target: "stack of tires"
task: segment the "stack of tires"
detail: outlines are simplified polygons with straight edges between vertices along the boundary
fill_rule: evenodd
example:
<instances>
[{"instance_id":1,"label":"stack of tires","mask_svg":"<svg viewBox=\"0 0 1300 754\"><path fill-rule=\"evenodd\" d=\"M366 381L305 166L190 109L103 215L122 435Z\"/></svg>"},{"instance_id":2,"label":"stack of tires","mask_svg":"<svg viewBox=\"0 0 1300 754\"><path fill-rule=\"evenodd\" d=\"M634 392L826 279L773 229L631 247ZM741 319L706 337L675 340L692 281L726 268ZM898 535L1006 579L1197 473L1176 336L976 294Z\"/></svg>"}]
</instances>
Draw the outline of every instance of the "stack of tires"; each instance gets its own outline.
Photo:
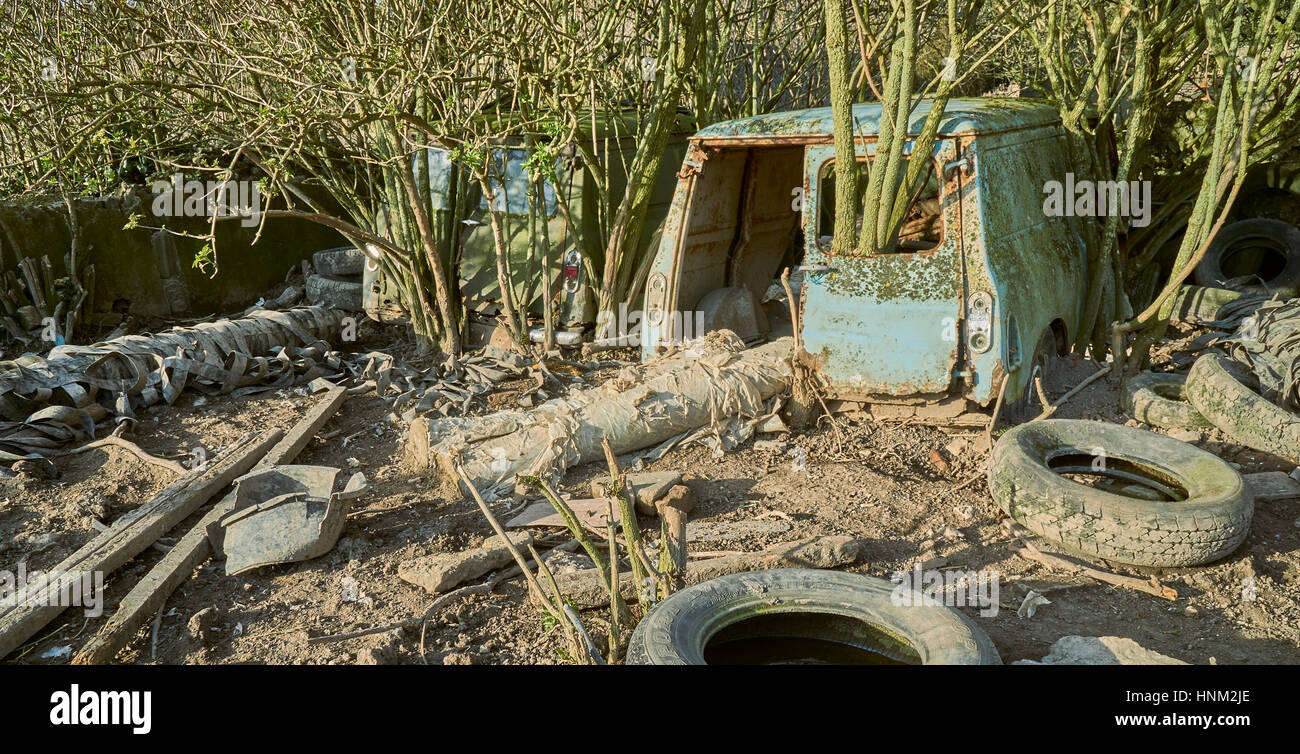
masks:
<instances>
[{"instance_id":1,"label":"stack of tires","mask_svg":"<svg viewBox=\"0 0 1300 754\"><path fill-rule=\"evenodd\" d=\"M354 312L362 311L363 276L365 264L365 257L362 251L350 246L317 251L313 256L314 273L307 277L305 288L307 300L314 305Z\"/></svg>"}]
</instances>

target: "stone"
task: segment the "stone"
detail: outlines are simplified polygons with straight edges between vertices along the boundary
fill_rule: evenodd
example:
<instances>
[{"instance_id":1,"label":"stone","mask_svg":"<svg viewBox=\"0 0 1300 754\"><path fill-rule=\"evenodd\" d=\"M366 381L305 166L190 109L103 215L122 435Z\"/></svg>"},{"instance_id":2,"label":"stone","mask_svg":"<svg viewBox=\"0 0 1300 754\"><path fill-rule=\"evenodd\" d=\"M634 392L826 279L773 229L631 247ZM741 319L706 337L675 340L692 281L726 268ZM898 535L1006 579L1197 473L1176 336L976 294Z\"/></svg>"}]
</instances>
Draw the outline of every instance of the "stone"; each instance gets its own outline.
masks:
<instances>
[{"instance_id":1,"label":"stone","mask_svg":"<svg viewBox=\"0 0 1300 754\"><path fill-rule=\"evenodd\" d=\"M355 665L362 666L369 666L390 665L395 664L393 654L388 647L366 647L359 651L354 662Z\"/></svg>"},{"instance_id":2,"label":"stone","mask_svg":"<svg viewBox=\"0 0 1300 754\"><path fill-rule=\"evenodd\" d=\"M656 508L671 507L688 514L694 507L695 498L691 488L685 485L679 484L670 488L665 496L655 503Z\"/></svg>"},{"instance_id":3,"label":"stone","mask_svg":"<svg viewBox=\"0 0 1300 754\"><path fill-rule=\"evenodd\" d=\"M442 553L401 562L398 567L398 575L402 580L420 587L433 594L449 591L464 582L478 577L514 561L511 552L497 536L486 538L482 547L455 553ZM533 540L529 532L508 532L509 540L517 549L526 547Z\"/></svg>"},{"instance_id":4,"label":"stone","mask_svg":"<svg viewBox=\"0 0 1300 754\"><path fill-rule=\"evenodd\" d=\"M779 520L743 520L731 522L701 522L691 523L687 528L687 541L691 543L732 541L739 542L749 542L789 531L792 527L790 523Z\"/></svg>"},{"instance_id":5,"label":"stone","mask_svg":"<svg viewBox=\"0 0 1300 754\"><path fill-rule=\"evenodd\" d=\"M1194 443L1201 442L1204 438L1201 432L1183 428L1177 428L1168 430L1168 436L1186 443Z\"/></svg>"},{"instance_id":6,"label":"stone","mask_svg":"<svg viewBox=\"0 0 1300 754\"><path fill-rule=\"evenodd\" d=\"M223 616L220 610L215 605L202 609L193 614L186 625L191 638L202 643L205 647L213 645L217 640Z\"/></svg>"},{"instance_id":7,"label":"stone","mask_svg":"<svg viewBox=\"0 0 1300 754\"><path fill-rule=\"evenodd\" d=\"M573 553L558 549L552 549L541 553L542 560L553 573L557 575L573 573L595 567L594 562L586 554Z\"/></svg>"},{"instance_id":8,"label":"stone","mask_svg":"<svg viewBox=\"0 0 1300 754\"><path fill-rule=\"evenodd\" d=\"M1112 636L1095 637L1079 636L1065 636L1053 643L1048 654L1041 661L1023 660L1011 663L1029 665L1187 665L1188 663L1145 648L1132 639Z\"/></svg>"},{"instance_id":9,"label":"stone","mask_svg":"<svg viewBox=\"0 0 1300 754\"><path fill-rule=\"evenodd\" d=\"M658 515L654 503L666 494L670 488L681 483L682 477L678 471L661 471L659 472L640 472L628 473L626 477L630 496L640 514L650 516ZM608 479L603 477L592 481L592 495L596 498L608 497Z\"/></svg>"}]
</instances>

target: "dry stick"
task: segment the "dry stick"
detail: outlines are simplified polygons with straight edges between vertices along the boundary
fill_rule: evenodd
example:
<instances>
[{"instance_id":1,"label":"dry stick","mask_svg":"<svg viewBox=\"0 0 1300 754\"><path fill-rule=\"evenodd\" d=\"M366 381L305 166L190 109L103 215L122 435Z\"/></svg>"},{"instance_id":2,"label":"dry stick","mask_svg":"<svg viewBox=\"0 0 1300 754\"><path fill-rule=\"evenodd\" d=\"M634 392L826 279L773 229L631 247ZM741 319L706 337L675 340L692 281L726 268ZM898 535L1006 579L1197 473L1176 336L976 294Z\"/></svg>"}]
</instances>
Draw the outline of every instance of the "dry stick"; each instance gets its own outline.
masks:
<instances>
[{"instance_id":1,"label":"dry stick","mask_svg":"<svg viewBox=\"0 0 1300 754\"><path fill-rule=\"evenodd\" d=\"M587 634L578 617L566 603L557 585L553 574L530 542L528 548L538 568L538 573L542 575L551 589L554 598L563 611L562 616L557 616L564 626L566 636L569 640L576 664L578 657L582 656L584 647L586 656L593 664L601 665L605 664L603 659Z\"/></svg>"},{"instance_id":2,"label":"dry stick","mask_svg":"<svg viewBox=\"0 0 1300 754\"><path fill-rule=\"evenodd\" d=\"M1005 392L1010 379L1010 375L1005 376L999 389L993 413L985 433L986 443L991 451L993 442L992 433L1000 414L1004 399Z\"/></svg>"},{"instance_id":3,"label":"dry stick","mask_svg":"<svg viewBox=\"0 0 1300 754\"><path fill-rule=\"evenodd\" d=\"M616 661L620 653L621 635L621 628L620 611L616 608L615 601L621 602L625 611L626 607L622 600L620 582L617 543L615 537L613 503L607 499L607 522L606 531L608 552L610 552L608 585L611 597L610 646L610 661Z\"/></svg>"},{"instance_id":4,"label":"dry stick","mask_svg":"<svg viewBox=\"0 0 1300 754\"><path fill-rule=\"evenodd\" d=\"M1052 568L1070 573L1076 572L1102 582L1131 589L1171 601L1177 600L1177 592L1173 588L1159 584L1154 578L1149 581L1099 570L1073 562L1052 554L1042 552L1027 541L1021 540L1018 552L1027 558Z\"/></svg>"},{"instance_id":5,"label":"dry stick","mask_svg":"<svg viewBox=\"0 0 1300 754\"><path fill-rule=\"evenodd\" d=\"M307 640L311 643L329 642L384 632L416 623L420 624L420 654L422 663L427 664L425 645L427 623L437 609L450 602L468 595L491 591L497 583L494 579L480 584L463 587L443 595L436 599L426 610L423 616L419 619L403 621L391 624L387 624L364 630L326 637L319 637Z\"/></svg>"},{"instance_id":6,"label":"dry stick","mask_svg":"<svg viewBox=\"0 0 1300 754\"><path fill-rule=\"evenodd\" d=\"M625 625L630 624L631 618L626 602L611 579L611 575L617 568L617 551L611 544L609 552L613 567L606 563L603 555L590 535L578 520L573 511L548 482L538 477L525 477L519 479L539 488L557 512L561 515L574 537L600 570L603 582L610 591L612 611L617 613L611 621ZM611 518L608 522L607 529L612 541L613 523Z\"/></svg>"},{"instance_id":7,"label":"dry stick","mask_svg":"<svg viewBox=\"0 0 1300 754\"><path fill-rule=\"evenodd\" d=\"M551 604L549 599L526 564L526 561L510 541L500 523L492 513L480 494L459 463L456 463L455 469L462 482L471 493L473 498L495 532L521 569L531 591L542 606L558 618L562 617L560 608Z\"/></svg>"},{"instance_id":8,"label":"dry stick","mask_svg":"<svg viewBox=\"0 0 1300 754\"><path fill-rule=\"evenodd\" d=\"M1054 405L1054 409L1062 405L1085 388L1110 372L1108 367L1103 367L1097 372L1085 379L1059 399Z\"/></svg>"},{"instance_id":9,"label":"dry stick","mask_svg":"<svg viewBox=\"0 0 1300 754\"><path fill-rule=\"evenodd\" d=\"M659 580L653 568L647 568L645 556L641 546L641 539L635 511L626 490L626 479L620 468L616 457L607 437L601 437L611 477L611 486L610 491L618 504L621 518L621 525L628 550L635 590L638 595L642 593L647 578L654 578L656 590ZM613 526L613 522L609 521L609 526Z\"/></svg>"},{"instance_id":10,"label":"dry stick","mask_svg":"<svg viewBox=\"0 0 1300 754\"><path fill-rule=\"evenodd\" d=\"M791 318L794 343L791 361L791 388L793 401L801 407L806 401L806 396L795 395L806 391L812 394L821 406L828 421L842 443L846 437L823 400L818 388L813 383L811 372L803 365L800 356L803 352L803 344L801 332L801 318L797 309L793 293L788 280L790 271L788 267L782 270L781 282L787 297L787 302ZM798 409L800 415L806 409Z\"/></svg>"},{"instance_id":11,"label":"dry stick","mask_svg":"<svg viewBox=\"0 0 1300 754\"><path fill-rule=\"evenodd\" d=\"M110 436L91 442L79 447L61 452L59 456L67 456L81 453L96 448L108 446L116 447L126 450L146 462L180 474L185 474L189 470L176 461L172 461L149 454L134 443L117 436Z\"/></svg>"},{"instance_id":12,"label":"dry stick","mask_svg":"<svg viewBox=\"0 0 1300 754\"><path fill-rule=\"evenodd\" d=\"M156 614L152 625L150 658L156 660L157 652L158 640L161 622L164 614L164 610L165 606L160 606Z\"/></svg>"}]
</instances>

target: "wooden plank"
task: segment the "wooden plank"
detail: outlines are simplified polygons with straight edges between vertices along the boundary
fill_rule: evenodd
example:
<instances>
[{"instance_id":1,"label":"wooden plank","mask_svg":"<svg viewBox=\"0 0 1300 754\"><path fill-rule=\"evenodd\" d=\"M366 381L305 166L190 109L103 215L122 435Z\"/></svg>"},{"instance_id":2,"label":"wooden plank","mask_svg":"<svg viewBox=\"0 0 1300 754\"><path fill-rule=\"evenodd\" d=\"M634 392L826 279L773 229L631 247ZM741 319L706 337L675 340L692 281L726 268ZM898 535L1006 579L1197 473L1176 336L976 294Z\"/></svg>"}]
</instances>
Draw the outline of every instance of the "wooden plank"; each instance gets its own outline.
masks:
<instances>
[{"instance_id":1,"label":"wooden plank","mask_svg":"<svg viewBox=\"0 0 1300 754\"><path fill-rule=\"evenodd\" d=\"M326 391L324 396L266 456L257 467L259 469L275 465L291 463L323 426L337 411L348 396L346 387L335 387Z\"/></svg>"},{"instance_id":2,"label":"wooden plank","mask_svg":"<svg viewBox=\"0 0 1300 754\"><path fill-rule=\"evenodd\" d=\"M200 471L194 471L172 482L147 503L120 518L110 527L56 566L51 572L53 582L0 611L0 658L8 655L66 609L55 594L79 585L83 572L110 573L150 546L163 534L187 517L233 481L253 467L283 436L282 430L274 429L241 440L219 459Z\"/></svg>"},{"instance_id":3,"label":"wooden plank","mask_svg":"<svg viewBox=\"0 0 1300 754\"><path fill-rule=\"evenodd\" d=\"M1300 498L1300 482L1291 477L1287 473L1278 471L1243 474L1243 478L1247 486L1252 492L1256 502L1273 502Z\"/></svg>"},{"instance_id":4,"label":"wooden plank","mask_svg":"<svg viewBox=\"0 0 1300 754\"><path fill-rule=\"evenodd\" d=\"M133 639L135 635L166 602L170 596L212 553L207 533L208 528L233 510L236 495L232 490L182 537L172 550L143 577L122 600L117 610L96 636L87 642L72 660L72 664L84 665L108 663ZM291 463L311 439L337 411L349 394L344 387L331 388L297 425L257 464L256 469Z\"/></svg>"}]
</instances>

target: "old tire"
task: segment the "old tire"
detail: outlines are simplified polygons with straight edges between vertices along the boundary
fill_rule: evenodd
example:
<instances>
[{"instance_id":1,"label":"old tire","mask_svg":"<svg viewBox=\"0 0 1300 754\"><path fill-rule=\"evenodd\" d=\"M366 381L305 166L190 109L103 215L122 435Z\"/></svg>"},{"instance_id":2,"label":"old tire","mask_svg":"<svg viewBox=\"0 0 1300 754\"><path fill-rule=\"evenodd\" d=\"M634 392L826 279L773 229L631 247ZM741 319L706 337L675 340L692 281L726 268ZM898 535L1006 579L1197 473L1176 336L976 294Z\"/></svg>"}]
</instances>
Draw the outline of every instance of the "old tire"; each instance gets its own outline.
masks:
<instances>
[{"instance_id":1,"label":"old tire","mask_svg":"<svg viewBox=\"0 0 1300 754\"><path fill-rule=\"evenodd\" d=\"M1253 499L1240 474L1221 459L1192 445L1150 431L1094 421L1074 420L1042 420L1011 429L996 443L990 460L989 483L992 496L1004 512L1036 534L1086 556L1136 565L1164 567L1195 566L1222 558L1238 547L1247 535L1253 514ZM1185 490L1185 500L1165 501L1120 494L1070 480L1060 474L1071 468L1096 468L1097 459L1104 459L1103 473L1121 478L1153 478Z\"/></svg>"},{"instance_id":2,"label":"old tire","mask_svg":"<svg viewBox=\"0 0 1300 754\"><path fill-rule=\"evenodd\" d=\"M1186 389L1189 402L1209 421L1239 444L1275 455L1300 464L1300 415L1265 399L1243 380L1250 380L1227 357L1219 353L1206 353L1197 359L1189 373Z\"/></svg>"},{"instance_id":3,"label":"old tire","mask_svg":"<svg viewBox=\"0 0 1300 754\"><path fill-rule=\"evenodd\" d=\"M628 651L627 664L650 665L706 665L705 648L709 642L755 625L750 619L768 620L807 615L833 625L822 638L846 644L862 641L863 634L846 635L844 626L868 627L869 646L894 659L915 664L993 665L1002 663L990 638L970 620L953 609L939 605L897 606L890 601L896 585L887 581L857 574L811 569L773 569L726 575L697 584L673 595L649 611L635 628ZM802 625L792 633L763 631L760 637L811 638Z\"/></svg>"},{"instance_id":4,"label":"old tire","mask_svg":"<svg viewBox=\"0 0 1300 754\"><path fill-rule=\"evenodd\" d=\"M345 277L362 275L365 267L365 255L359 250L350 246L317 251L313 256L313 265L317 274L336 277Z\"/></svg>"},{"instance_id":5,"label":"old tire","mask_svg":"<svg viewBox=\"0 0 1300 754\"><path fill-rule=\"evenodd\" d=\"M356 312L362 311L362 283L357 280L321 275L310 275L306 281L306 296L309 302L314 305Z\"/></svg>"},{"instance_id":6,"label":"old tire","mask_svg":"<svg viewBox=\"0 0 1300 754\"><path fill-rule=\"evenodd\" d=\"M1281 292L1291 296L1300 291L1300 229L1282 220L1257 218L1239 221L1223 227L1215 237L1205 255L1194 271L1194 278L1199 285L1211 287L1225 287L1229 279L1246 274L1239 270L1232 270L1232 258L1238 254L1253 253L1281 256L1276 262L1278 269L1256 284L1234 286L1235 290L1266 295Z\"/></svg>"},{"instance_id":7,"label":"old tire","mask_svg":"<svg viewBox=\"0 0 1300 754\"><path fill-rule=\"evenodd\" d=\"M1184 389L1187 376L1183 374L1143 372L1125 382L1121 395L1122 408L1133 417L1147 424L1169 429L1207 429L1214 426L1187 402Z\"/></svg>"}]
</instances>

